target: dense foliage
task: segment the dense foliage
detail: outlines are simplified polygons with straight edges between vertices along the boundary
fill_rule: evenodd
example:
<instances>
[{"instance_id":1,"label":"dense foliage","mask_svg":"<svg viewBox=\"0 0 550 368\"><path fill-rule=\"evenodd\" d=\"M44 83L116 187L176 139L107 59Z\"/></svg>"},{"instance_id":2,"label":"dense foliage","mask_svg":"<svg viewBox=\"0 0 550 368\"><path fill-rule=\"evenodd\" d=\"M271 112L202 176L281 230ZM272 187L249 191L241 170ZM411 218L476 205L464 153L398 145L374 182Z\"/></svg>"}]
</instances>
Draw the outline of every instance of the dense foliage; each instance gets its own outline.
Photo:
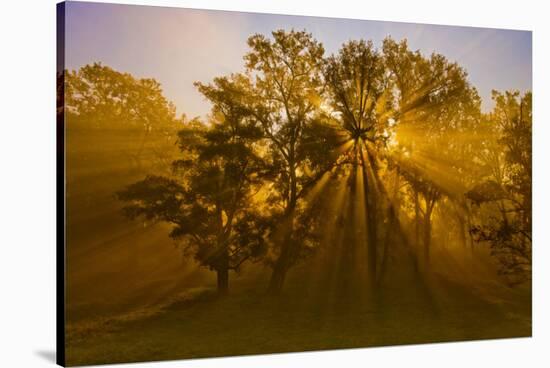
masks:
<instances>
[{"instance_id":1,"label":"dense foliage","mask_svg":"<svg viewBox=\"0 0 550 368\"><path fill-rule=\"evenodd\" d=\"M212 104L211 114L205 120L176 118L174 106L163 97L159 84L151 79L136 79L95 63L67 75L67 112L76 116L79 125L101 129L124 128L141 132L141 146L152 140L151 132L159 132L172 146L175 140L180 151L165 175L150 175L118 192L118 196L125 204L125 216L172 224L170 236L183 246L200 264L217 272L220 293L228 290L229 270L238 270L245 261L261 261L273 268L269 289L276 294L282 289L288 271L299 261L319 249L332 246L326 240L328 217L338 218L333 223L364 220L364 232L347 223L345 230L362 234L344 236L342 242L354 247L365 244L368 288L375 290L385 277L396 242L406 244L417 268L429 273L436 252L447 248L458 254L473 254L487 244L505 280L515 285L531 279L531 93L493 92L495 107L491 113L481 113L481 102L464 69L439 54L425 55L410 49L407 42L386 38L379 50L369 41L348 41L336 54L327 56L322 45L305 31L274 31L271 36L251 35L242 72L216 78L210 83L196 82L197 90ZM346 204L338 204L332 195L343 182Z\"/></svg>"}]
</instances>

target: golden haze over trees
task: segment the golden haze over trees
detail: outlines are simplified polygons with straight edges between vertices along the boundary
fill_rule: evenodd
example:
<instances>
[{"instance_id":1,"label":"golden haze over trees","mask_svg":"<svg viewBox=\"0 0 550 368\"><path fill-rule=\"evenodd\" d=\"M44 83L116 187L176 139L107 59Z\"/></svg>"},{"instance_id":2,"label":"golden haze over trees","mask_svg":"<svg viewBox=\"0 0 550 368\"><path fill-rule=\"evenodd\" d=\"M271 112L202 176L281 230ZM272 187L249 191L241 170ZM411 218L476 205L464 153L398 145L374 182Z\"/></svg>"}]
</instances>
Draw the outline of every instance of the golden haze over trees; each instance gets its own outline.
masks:
<instances>
[{"instance_id":1,"label":"golden haze over trees","mask_svg":"<svg viewBox=\"0 0 550 368\"><path fill-rule=\"evenodd\" d=\"M276 30L269 36L258 34L250 35L242 69L207 81L195 81L196 90L212 105L208 117L177 116L174 105L164 97L159 83L153 79L135 77L98 63L65 73L65 111L68 131L67 182L70 228L69 243L92 238L95 230L116 228L116 240L108 239L115 248L118 239L155 227L157 233L148 235L150 260L134 258L132 247L146 247L138 241L125 243L111 261L113 270L124 263L122 254L130 254L132 271L145 262L155 262L155 270L166 267L159 281L179 272L179 263L155 253L162 243L172 242L183 251L185 262L196 264L214 278L219 300L231 300L235 277L254 286L234 293L249 293L258 304L263 297L279 296L265 310L278 309L282 299L288 303L285 316L304 316L299 311L311 298L311 310L334 314L335 321L345 317L352 305L383 313L398 313L405 326L416 326L414 319L392 309L402 304L395 293L407 298L413 293L427 303L417 307L439 321L434 305L452 315L452 303L445 304L448 296L477 303L476 291L489 298L490 289L530 294L532 253L531 174L532 95L530 91L493 91L494 109L483 113L481 101L464 68L440 54L425 55L410 49L406 40L385 39L379 48L367 40L349 40L333 55L327 55L322 44L305 31ZM97 249L92 243L68 249L68 270L78 277L78 265L103 263L89 258ZM388 342L435 341L429 322L422 325L418 337ZM266 321L259 308L250 307L250 320L235 319L244 328L252 328L255 316ZM219 353L249 352L249 345L220 344ZM154 287L169 296L181 284ZM113 216L102 218L109 209L124 217L124 227ZM501 336L494 324L479 336ZM273 351L295 350L302 345L274 346ZM444 330L455 338L462 336L460 328ZM89 193L101 193L102 201L91 202ZM208 317L217 327L232 322ZM196 356L183 350L174 357ZM69 283L70 295L81 296ZM358 324L377 325L360 318ZM516 327L503 323L508 332ZM85 309L75 302L75 310Z\"/></svg>"}]
</instances>

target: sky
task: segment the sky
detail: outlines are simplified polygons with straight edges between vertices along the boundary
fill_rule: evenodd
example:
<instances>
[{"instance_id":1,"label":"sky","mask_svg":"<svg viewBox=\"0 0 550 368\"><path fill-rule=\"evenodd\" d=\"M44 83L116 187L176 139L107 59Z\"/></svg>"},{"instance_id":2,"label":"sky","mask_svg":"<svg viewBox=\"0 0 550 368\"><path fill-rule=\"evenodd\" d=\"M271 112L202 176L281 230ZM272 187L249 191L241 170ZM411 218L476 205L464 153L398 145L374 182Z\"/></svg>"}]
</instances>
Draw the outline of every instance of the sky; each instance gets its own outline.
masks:
<instances>
[{"instance_id":1,"label":"sky","mask_svg":"<svg viewBox=\"0 0 550 368\"><path fill-rule=\"evenodd\" d=\"M65 60L67 69L73 70L94 62L100 62L121 72L127 72L137 77L154 78L161 83L165 96L176 105L177 113L190 117L205 116L211 107L192 84L196 81L209 82L215 77L243 71L244 65L243 56L247 51L246 39L257 32L268 36L275 29L292 29L309 31L324 46L326 55L336 53L343 42L353 39L371 40L380 48L384 38L390 36L396 40L407 39L410 48L426 55L436 52L461 65L468 73L468 80L477 88L482 100L482 110L487 111L492 108L491 91L515 89L523 92L532 89L532 32L523 31L392 22L234 12L162 7L76 2L68 2L66 6L65 29Z\"/></svg>"}]
</instances>

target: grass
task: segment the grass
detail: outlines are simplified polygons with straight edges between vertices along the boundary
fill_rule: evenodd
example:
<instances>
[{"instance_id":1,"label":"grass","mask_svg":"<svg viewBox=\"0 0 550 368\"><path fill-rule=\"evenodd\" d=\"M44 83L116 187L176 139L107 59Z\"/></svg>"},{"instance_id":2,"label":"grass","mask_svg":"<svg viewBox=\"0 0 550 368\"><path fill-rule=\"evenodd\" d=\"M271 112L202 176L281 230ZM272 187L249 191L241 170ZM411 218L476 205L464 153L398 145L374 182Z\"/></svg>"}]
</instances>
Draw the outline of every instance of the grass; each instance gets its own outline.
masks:
<instances>
[{"instance_id":1,"label":"grass","mask_svg":"<svg viewBox=\"0 0 550 368\"><path fill-rule=\"evenodd\" d=\"M349 348L531 336L531 315L530 290L508 290L502 287L464 285L440 276L433 276L420 287L416 279L383 288L373 304L370 300L353 294L336 296L326 288L327 282L319 282L313 287L306 282L301 272L297 270L288 281L286 291L278 297L268 297L257 284L265 285L265 275L254 280L240 279L233 283L231 293L224 297L217 297L213 289L195 289L183 293L157 308L92 323L87 328L69 328L67 351L67 365L80 365L194 358L316 350Z\"/></svg>"}]
</instances>

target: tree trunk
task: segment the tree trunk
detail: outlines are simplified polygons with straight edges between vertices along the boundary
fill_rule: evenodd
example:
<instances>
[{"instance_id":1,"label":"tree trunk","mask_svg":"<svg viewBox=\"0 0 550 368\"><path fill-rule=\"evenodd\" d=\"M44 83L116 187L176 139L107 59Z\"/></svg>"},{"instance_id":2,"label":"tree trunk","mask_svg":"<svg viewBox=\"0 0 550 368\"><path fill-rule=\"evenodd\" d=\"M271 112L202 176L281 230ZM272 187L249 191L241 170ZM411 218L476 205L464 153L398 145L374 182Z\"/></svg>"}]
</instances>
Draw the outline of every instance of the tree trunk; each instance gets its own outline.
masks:
<instances>
[{"instance_id":1,"label":"tree trunk","mask_svg":"<svg viewBox=\"0 0 550 368\"><path fill-rule=\"evenodd\" d=\"M420 241L420 211L419 194L418 190L414 187L414 199L415 221L415 247L418 249Z\"/></svg>"},{"instance_id":2,"label":"tree trunk","mask_svg":"<svg viewBox=\"0 0 550 368\"><path fill-rule=\"evenodd\" d=\"M346 207L344 211L345 215L343 225L343 235L340 244L337 244L339 261L337 278L338 282L337 287L341 296L349 297L356 291L354 288L357 283L357 277L364 276L359 273L355 257L357 256L356 245L359 241L357 229L357 215L355 211L357 204L357 162L353 166L351 173L347 181L348 191L349 194Z\"/></svg>"},{"instance_id":3,"label":"tree trunk","mask_svg":"<svg viewBox=\"0 0 550 368\"><path fill-rule=\"evenodd\" d=\"M415 214L414 219L414 243L411 249L413 253L414 257L414 267L416 272L418 272L420 268L420 214L419 193L416 188L413 188L414 194L413 198L414 202L414 210Z\"/></svg>"},{"instance_id":4,"label":"tree trunk","mask_svg":"<svg viewBox=\"0 0 550 368\"><path fill-rule=\"evenodd\" d=\"M280 294L282 290L288 269L289 269L289 262L287 257L279 257L273 269L272 275L270 281L268 290L269 294L276 295Z\"/></svg>"},{"instance_id":5,"label":"tree trunk","mask_svg":"<svg viewBox=\"0 0 550 368\"><path fill-rule=\"evenodd\" d=\"M222 265L217 271L217 291L219 295L223 295L227 294L229 285L229 271L228 267L223 267Z\"/></svg>"},{"instance_id":6,"label":"tree trunk","mask_svg":"<svg viewBox=\"0 0 550 368\"><path fill-rule=\"evenodd\" d=\"M218 203L216 204L217 222L218 231L217 238L218 255L219 257L216 270L217 272L217 291L219 295L223 295L227 294L229 285L229 255L227 246L226 241L226 233L224 232L223 219L222 206Z\"/></svg>"},{"instance_id":7,"label":"tree trunk","mask_svg":"<svg viewBox=\"0 0 550 368\"><path fill-rule=\"evenodd\" d=\"M424 226L424 260L424 264L426 269L429 269L430 265L430 256L431 234L431 222L430 215L432 214L427 212L425 217Z\"/></svg>"},{"instance_id":8,"label":"tree trunk","mask_svg":"<svg viewBox=\"0 0 550 368\"><path fill-rule=\"evenodd\" d=\"M471 218L470 209L468 209L468 213L466 219L467 219L467 223L466 232L468 238L470 249L471 254L472 258L473 259L475 255L474 240L472 233L471 234L470 230L472 227L472 222Z\"/></svg>"},{"instance_id":9,"label":"tree trunk","mask_svg":"<svg viewBox=\"0 0 550 368\"><path fill-rule=\"evenodd\" d=\"M286 276L297 250L295 249L296 245L292 241L294 222L294 215L297 199L297 190L296 175L293 161L290 162L291 173L289 187L290 185L289 201L286 210L286 220L284 224L284 228L285 234L281 246L281 252L275 263L269 285L268 290L269 293L275 295L279 294L282 290Z\"/></svg>"},{"instance_id":10,"label":"tree trunk","mask_svg":"<svg viewBox=\"0 0 550 368\"><path fill-rule=\"evenodd\" d=\"M436 198L430 195L426 197L426 208L424 220L423 238L424 248L424 266L427 271L430 267L430 255L431 237L432 227L431 220L431 216L436 202Z\"/></svg>"},{"instance_id":11,"label":"tree trunk","mask_svg":"<svg viewBox=\"0 0 550 368\"><path fill-rule=\"evenodd\" d=\"M466 221L464 217L459 213L457 214L458 228L459 226L458 233L461 245L464 251L464 260L465 262L467 258L469 253L468 250L468 240L467 236L469 227L469 225L466 225Z\"/></svg>"},{"instance_id":12,"label":"tree trunk","mask_svg":"<svg viewBox=\"0 0 550 368\"><path fill-rule=\"evenodd\" d=\"M374 196L371 189L367 171L367 167L364 156L363 150L360 150L360 156L362 168L363 182L365 206L367 225L367 246L369 287L370 291L375 292L376 288L377 262L377 240L376 217L376 204Z\"/></svg>"},{"instance_id":13,"label":"tree trunk","mask_svg":"<svg viewBox=\"0 0 550 368\"><path fill-rule=\"evenodd\" d=\"M269 285L268 292L273 295L278 295L282 290L287 273L291 265L295 246L292 240L292 235L293 231L292 227L294 215L289 215L289 217L286 224L285 233L281 247L281 252L274 266Z\"/></svg>"},{"instance_id":14,"label":"tree trunk","mask_svg":"<svg viewBox=\"0 0 550 368\"><path fill-rule=\"evenodd\" d=\"M398 197L399 185L399 169L397 169L395 173L394 181L393 186L392 197L388 199L388 210L387 214L388 218L388 222L384 238L383 254L377 284L380 285L385 275L387 269L387 265L389 257L389 249L392 238L392 233L395 232L394 227L398 220L399 203L397 201Z\"/></svg>"},{"instance_id":15,"label":"tree trunk","mask_svg":"<svg viewBox=\"0 0 550 368\"><path fill-rule=\"evenodd\" d=\"M456 211L456 219L458 226L458 235L460 243L463 249L467 249L466 227L465 220L461 213L457 210Z\"/></svg>"}]
</instances>

